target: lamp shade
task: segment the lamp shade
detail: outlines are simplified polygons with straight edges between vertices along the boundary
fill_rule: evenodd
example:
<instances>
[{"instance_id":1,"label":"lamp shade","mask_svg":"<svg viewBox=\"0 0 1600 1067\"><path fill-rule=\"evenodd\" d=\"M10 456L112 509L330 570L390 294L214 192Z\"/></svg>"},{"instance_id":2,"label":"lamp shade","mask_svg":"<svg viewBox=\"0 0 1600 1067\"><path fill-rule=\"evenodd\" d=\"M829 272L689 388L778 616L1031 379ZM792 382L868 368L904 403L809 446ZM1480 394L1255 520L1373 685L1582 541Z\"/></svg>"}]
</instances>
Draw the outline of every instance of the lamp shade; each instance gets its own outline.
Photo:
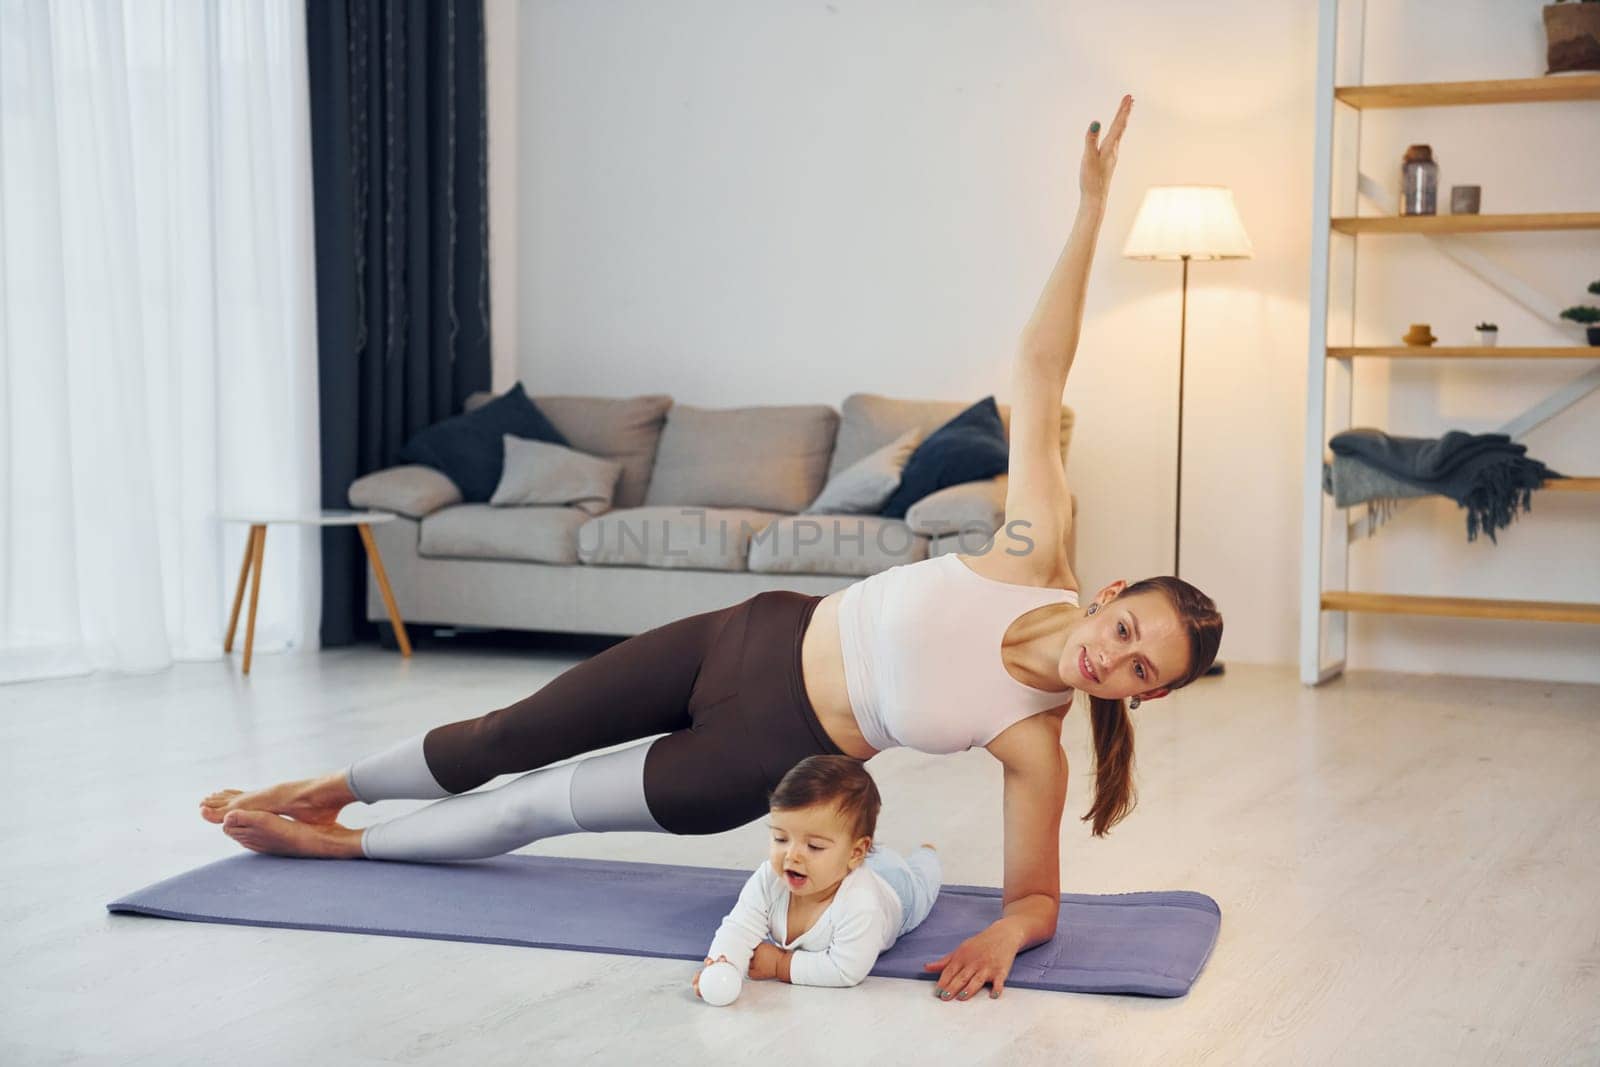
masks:
<instances>
[{"instance_id":1,"label":"lamp shade","mask_svg":"<svg viewBox=\"0 0 1600 1067\"><path fill-rule=\"evenodd\" d=\"M1124 257L1139 259L1176 260L1186 257L1197 260L1250 258L1254 252L1235 205L1231 189L1221 186L1155 186L1147 190L1123 250Z\"/></svg>"}]
</instances>

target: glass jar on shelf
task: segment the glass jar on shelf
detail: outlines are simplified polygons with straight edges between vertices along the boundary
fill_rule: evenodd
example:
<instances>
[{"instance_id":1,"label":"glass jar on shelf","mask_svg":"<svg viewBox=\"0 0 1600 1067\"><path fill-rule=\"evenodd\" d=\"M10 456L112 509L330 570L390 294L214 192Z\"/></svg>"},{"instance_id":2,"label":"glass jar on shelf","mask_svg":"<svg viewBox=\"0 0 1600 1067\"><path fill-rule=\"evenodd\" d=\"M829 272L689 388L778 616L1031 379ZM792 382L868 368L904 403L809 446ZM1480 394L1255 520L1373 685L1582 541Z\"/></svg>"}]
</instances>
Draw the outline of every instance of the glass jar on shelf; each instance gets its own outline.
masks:
<instances>
[{"instance_id":1,"label":"glass jar on shelf","mask_svg":"<svg viewBox=\"0 0 1600 1067\"><path fill-rule=\"evenodd\" d=\"M1409 145L1403 160L1400 205L1400 215L1435 215L1437 211L1438 167L1433 158L1430 144Z\"/></svg>"}]
</instances>

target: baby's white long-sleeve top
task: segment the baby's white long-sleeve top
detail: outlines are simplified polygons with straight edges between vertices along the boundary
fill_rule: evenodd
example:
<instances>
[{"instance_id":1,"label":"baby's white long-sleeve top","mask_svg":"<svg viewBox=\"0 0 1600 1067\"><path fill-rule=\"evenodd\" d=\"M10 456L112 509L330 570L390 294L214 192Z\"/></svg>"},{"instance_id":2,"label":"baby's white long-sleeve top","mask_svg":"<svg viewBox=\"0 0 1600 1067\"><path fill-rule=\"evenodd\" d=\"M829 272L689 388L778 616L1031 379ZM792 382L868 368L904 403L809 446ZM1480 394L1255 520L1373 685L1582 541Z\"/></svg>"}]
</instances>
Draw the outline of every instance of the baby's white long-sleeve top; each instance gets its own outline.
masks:
<instances>
[{"instance_id":1,"label":"baby's white long-sleeve top","mask_svg":"<svg viewBox=\"0 0 1600 1067\"><path fill-rule=\"evenodd\" d=\"M866 977L880 954L896 942L904 915L902 900L882 877L862 864L845 876L830 904L806 932L790 943L787 932L790 890L768 861L756 869L744 886L731 912L722 920L706 956L714 960L723 955L746 976L756 945L770 936L782 949L793 950L789 977L794 984L841 987L857 985Z\"/></svg>"}]
</instances>

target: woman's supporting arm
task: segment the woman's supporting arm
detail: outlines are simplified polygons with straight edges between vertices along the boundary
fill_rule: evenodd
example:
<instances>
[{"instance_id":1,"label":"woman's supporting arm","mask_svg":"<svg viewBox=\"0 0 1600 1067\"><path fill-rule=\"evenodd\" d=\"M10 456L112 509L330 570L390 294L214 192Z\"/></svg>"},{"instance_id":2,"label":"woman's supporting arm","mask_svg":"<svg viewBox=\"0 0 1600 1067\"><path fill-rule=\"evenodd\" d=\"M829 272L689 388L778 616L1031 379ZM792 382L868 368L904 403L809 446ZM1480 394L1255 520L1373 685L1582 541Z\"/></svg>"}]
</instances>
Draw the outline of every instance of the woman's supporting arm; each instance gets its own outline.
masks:
<instances>
[{"instance_id":1,"label":"woman's supporting arm","mask_svg":"<svg viewBox=\"0 0 1600 1067\"><path fill-rule=\"evenodd\" d=\"M1004 879L1002 917L939 960L925 964L925 970L939 971L939 994L965 1001L991 983L991 997L1000 995L1017 953L1054 937L1059 913L1060 859L1059 836L1068 776L1066 755L1060 746L1060 721L1039 715L1009 728L986 747L1004 764Z\"/></svg>"}]
</instances>

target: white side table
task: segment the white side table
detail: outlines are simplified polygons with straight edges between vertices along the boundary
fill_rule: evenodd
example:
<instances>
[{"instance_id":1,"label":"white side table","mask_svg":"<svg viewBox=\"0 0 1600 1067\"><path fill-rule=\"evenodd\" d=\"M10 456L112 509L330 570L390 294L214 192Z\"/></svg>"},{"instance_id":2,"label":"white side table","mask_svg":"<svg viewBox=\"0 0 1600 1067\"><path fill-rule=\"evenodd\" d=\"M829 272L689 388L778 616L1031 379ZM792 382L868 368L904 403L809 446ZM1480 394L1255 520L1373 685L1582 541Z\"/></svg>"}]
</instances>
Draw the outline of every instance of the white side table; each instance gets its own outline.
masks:
<instances>
[{"instance_id":1,"label":"white side table","mask_svg":"<svg viewBox=\"0 0 1600 1067\"><path fill-rule=\"evenodd\" d=\"M330 526L353 525L357 527L383 597L402 656L410 657L412 649L370 528L371 524L391 521L395 517L391 513L375 511L323 510L315 513L288 514L234 513L219 515L220 521L249 523L250 529L226 634L224 652L231 653L247 578L253 573L244 646L243 673L248 675L252 663L253 635L261 578L266 530L269 524Z\"/></svg>"}]
</instances>

